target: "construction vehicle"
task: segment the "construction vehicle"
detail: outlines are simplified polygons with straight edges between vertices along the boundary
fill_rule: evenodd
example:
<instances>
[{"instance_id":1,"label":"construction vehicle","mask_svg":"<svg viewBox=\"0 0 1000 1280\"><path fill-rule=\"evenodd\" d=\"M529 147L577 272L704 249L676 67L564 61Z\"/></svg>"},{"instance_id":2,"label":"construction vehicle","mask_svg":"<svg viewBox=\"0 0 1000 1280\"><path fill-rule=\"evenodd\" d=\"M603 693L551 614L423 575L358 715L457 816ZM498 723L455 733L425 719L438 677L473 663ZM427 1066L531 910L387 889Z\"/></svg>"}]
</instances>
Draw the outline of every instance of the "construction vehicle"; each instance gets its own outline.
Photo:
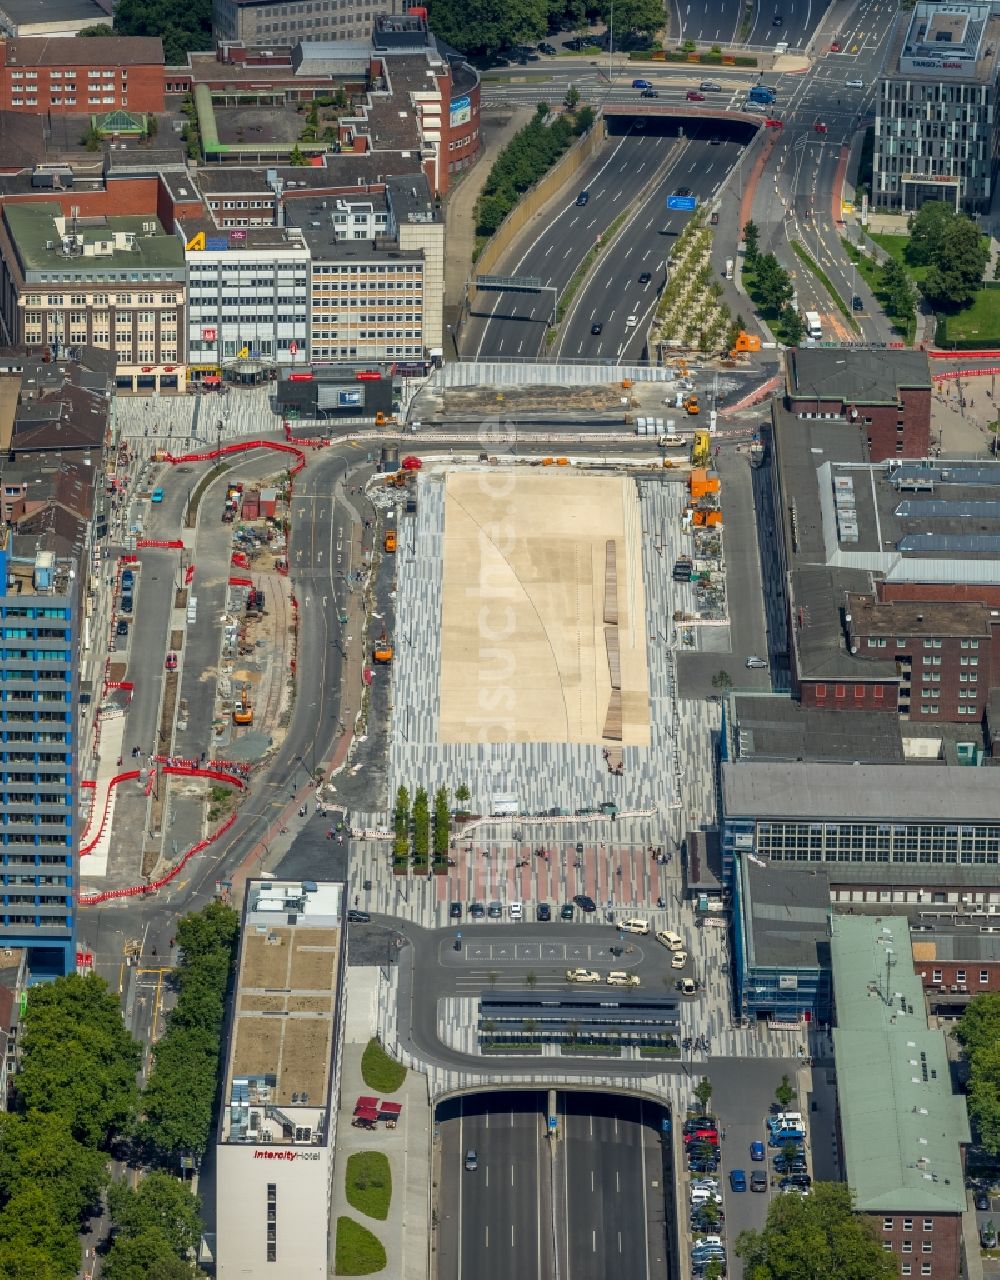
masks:
<instances>
[{"instance_id":1,"label":"construction vehicle","mask_svg":"<svg viewBox=\"0 0 1000 1280\"><path fill-rule=\"evenodd\" d=\"M749 334L741 330L737 336L730 353L731 358L735 358L742 354L752 353L761 351L761 340L758 336Z\"/></svg>"},{"instance_id":2,"label":"construction vehicle","mask_svg":"<svg viewBox=\"0 0 1000 1280\"><path fill-rule=\"evenodd\" d=\"M381 411L377 411L375 417L375 427L382 427L393 426L397 425L396 419L393 415L385 413Z\"/></svg>"},{"instance_id":3,"label":"construction vehicle","mask_svg":"<svg viewBox=\"0 0 1000 1280\"><path fill-rule=\"evenodd\" d=\"M392 662L394 655L394 651L392 646L389 642L384 628L373 650L373 659L376 664L388 664Z\"/></svg>"},{"instance_id":4,"label":"construction vehicle","mask_svg":"<svg viewBox=\"0 0 1000 1280\"><path fill-rule=\"evenodd\" d=\"M691 394L684 401L684 408L688 415L694 416L700 414L700 405L697 395Z\"/></svg>"},{"instance_id":5,"label":"construction vehicle","mask_svg":"<svg viewBox=\"0 0 1000 1280\"><path fill-rule=\"evenodd\" d=\"M397 549L397 535L395 530L391 529L385 533L383 544L385 553L395 553Z\"/></svg>"},{"instance_id":6,"label":"construction vehicle","mask_svg":"<svg viewBox=\"0 0 1000 1280\"><path fill-rule=\"evenodd\" d=\"M705 467L709 462L711 455L711 434L706 430L697 430L694 435L691 454L691 462L693 467Z\"/></svg>"},{"instance_id":7,"label":"construction vehicle","mask_svg":"<svg viewBox=\"0 0 1000 1280\"><path fill-rule=\"evenodd\" d=\"M235 704L232 715L235 724L244 725L252 725L254 717L250 694L250 684L244 684L241 689L240 695Z\"/></svg>"},{"instance_id":8,"label":"construction vehicle","mask_svg":"<svg viewBox=\"0 0 1000 1280\"><path fill-rule=\"evenodd\" d=\"M410 473L405 471L400 470L387 475L385 482L386 487L400 489L405 488L409 480Z\"/></svg>"}]
</instances>

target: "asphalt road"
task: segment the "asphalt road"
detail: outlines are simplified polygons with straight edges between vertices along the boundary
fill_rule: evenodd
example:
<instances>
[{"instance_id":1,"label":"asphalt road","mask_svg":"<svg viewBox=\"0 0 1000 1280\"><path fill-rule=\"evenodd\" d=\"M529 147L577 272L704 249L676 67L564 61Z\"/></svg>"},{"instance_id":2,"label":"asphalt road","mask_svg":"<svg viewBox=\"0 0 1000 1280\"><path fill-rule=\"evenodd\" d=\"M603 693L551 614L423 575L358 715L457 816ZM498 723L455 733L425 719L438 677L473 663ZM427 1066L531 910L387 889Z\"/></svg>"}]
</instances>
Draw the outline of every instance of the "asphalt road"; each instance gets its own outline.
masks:
<instances>
[{"instance_id":1,"label":"asphalt road","mask_svg":"<svg viewBox=\"0 0 1000 1280\"><path fill-rule=\"evenodd\" d=\"M683 230L692 214L667 208L668 196L685 187L701 206L708 203L739 158L744 146L736 141L723 141L713 146L709 138L688 139L666 179L648 196L623 234L604 255L585 289L581 290L563 324L556 350L560 355L578 358L630 360L642 358L648 328L660 290L666 281L666 260L675 239ZM649 271L653 277L647 284L639 284L639 275ZM591 333L595 323L603 326L599 336Z\"/></svg>"},{"instance_id":2,"label":"asphalt road","mask_svg":"<svg viewBox=\"0 0 1000 1280\"><path fill-rule=\"evenodd\" d=\"M438 1200L439 1228L438 1274L442 1280L508 1280L512 1275L527 1280L546 1280L553 1275L549 1162L545 1129L546 1094L531 1091L475 1095L439 1107L437 1120L442 1141ZM470 1149L476 1151L478 1166L473 1172L465 1170L465 1155Z\"/></svg>"},{"instance_id":3,"label":"asphalt road","mask_svg":"<svg viewBox=\"0 0 1000 1280\"><path fill-rule=\"evenodd\" d=\"M662 1238L663 1196L670 1191L662 1185L658 1110L633 1098L569 1093L561 1095L563 1140L556 1156L563 1182L564 1221L560 1249L563 1265L559 1273L567 1280L604 1280L612 1276L626 1276L633 1280L666 1277L671 1274L663 1250L657 1250L657 1240L650 1241L651 1225Z\"/></svg>"},{"instance_id":4,"label":"asphalt road","mask_svg":"<svg viewBox=\"0 0 1000 1280\"><path fill-rule=\"evenodd\" d=\"M633 131L624 137L612 138L579 176L563 202L536 231L531 244L505 268L504 274L535 277L558 292L568 283L583 257L617 217L626 210L668 154L676 139ZM463 357L482 360L497 356L535 356L540 349L554 302L552 292L530 293L499 291L479 294L463 335ZM581 207L575 203L580 190L589 191L589 203Z\"/></svg>"}]
</instances>

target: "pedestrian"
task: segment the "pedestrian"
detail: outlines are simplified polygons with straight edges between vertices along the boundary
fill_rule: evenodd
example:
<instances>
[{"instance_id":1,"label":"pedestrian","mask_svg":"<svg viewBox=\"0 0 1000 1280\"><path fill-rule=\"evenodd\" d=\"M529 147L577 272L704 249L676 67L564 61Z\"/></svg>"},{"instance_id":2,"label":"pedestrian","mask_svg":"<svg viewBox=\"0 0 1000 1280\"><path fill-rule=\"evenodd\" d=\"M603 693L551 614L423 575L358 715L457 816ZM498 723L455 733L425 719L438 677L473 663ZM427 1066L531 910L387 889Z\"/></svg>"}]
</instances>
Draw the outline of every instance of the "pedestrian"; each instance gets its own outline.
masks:
<instances>
[{"instance_id":1,"label":"pedestrian","mask_svg":"<svg viewBox=\"0 0 1000 1280\"><path fill-rule=\"evenodd\" d=\"M359 905L359 895L355 895L354 901L354 905L356 909Z\"/></svg>"}]
</instances>

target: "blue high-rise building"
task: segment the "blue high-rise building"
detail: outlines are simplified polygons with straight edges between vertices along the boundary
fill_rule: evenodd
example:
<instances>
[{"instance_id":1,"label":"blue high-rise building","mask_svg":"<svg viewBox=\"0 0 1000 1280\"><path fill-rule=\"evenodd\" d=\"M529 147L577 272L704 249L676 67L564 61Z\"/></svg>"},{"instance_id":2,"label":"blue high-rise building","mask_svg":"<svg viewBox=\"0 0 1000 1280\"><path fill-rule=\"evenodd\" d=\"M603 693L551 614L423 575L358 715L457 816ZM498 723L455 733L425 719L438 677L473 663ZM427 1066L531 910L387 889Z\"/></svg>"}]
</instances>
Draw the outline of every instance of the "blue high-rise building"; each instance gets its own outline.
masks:
<instances>
[{"instance_id":1,"label":"blue high-rise building","mask_svg":"<svg viewBox=\"0 0 1000 1280\"><path fill-rule=\"evenodd\" d=\"M38 547L36 539L21 540L4 531L0 535L0 857L0 946L26 948L30 982L71 973L76 965L75 866L76 759L74 749L76 638L74 627L79 583L74 562Z\"/></svg>"}]
</instances>

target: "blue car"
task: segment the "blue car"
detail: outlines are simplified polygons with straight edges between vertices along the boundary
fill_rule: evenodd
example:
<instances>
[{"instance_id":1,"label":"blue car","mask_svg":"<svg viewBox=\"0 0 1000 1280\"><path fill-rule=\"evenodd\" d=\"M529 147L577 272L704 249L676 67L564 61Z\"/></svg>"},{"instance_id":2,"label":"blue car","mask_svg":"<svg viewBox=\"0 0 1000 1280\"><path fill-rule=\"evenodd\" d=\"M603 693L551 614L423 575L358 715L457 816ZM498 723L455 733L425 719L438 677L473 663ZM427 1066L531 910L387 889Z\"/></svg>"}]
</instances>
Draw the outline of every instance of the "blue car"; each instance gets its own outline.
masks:
<instances>
[{"instance_id":1,"label":"blue car","mask_svg":"<svg viewBox=\"0 0 1000 1280\"><path fill-rule=\"evenodd\" d=\"M729 1175L730 1188L734 1192L745 1192L747 1188L747 1183L745 1171L741 1169L732 1169Z\"/></svg>"},{"instance_id":2,"label":"blue car","mask_svg":"<svg viewBox=\"0 0 1000 1280\"><path fill-rule=\"evenodd\" d=\"M163 490L161 487L157 487L152 491L151 500L154 503L162 503L163 499Z\"/></svg>"},{"instance_id":3,"label":"blue car","mask_svg":"<svg viewBox=\"0 0 1000 1280\"><path fill-rule=\"evenodd\" d=\"M643 90L653 88L651 82L643 78L638 78L633 80L631 88Z\"/></svg>"},{"instance_id":4,"label":"blue car","mask_svg":"<svg viewBox=\"0 0 1000 1280\"><path fill-rule=\"evenodd\" d=\"M760 1141L755 1141L750 1144L750 1149L751 1161L760 1162L764 1161L766 1156L764 1144Z\"/></svg>"}]
</instances>

